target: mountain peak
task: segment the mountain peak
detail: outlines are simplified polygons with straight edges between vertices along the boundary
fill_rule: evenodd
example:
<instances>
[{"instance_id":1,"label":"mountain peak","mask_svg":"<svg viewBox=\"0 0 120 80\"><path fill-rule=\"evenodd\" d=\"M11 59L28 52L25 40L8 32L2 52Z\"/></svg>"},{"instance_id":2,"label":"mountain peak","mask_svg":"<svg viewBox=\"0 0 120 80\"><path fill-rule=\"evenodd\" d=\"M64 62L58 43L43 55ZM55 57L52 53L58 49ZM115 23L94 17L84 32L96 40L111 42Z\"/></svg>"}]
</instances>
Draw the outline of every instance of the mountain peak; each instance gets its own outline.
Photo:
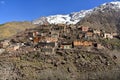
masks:
<instances>
[{"instance_id":1,"label":"mountain peak","mask_svg":"<svg viewBox=\"0 0 120 80\"><path fill-rule=\"evenodd\" d=\"M114 2L105 3L101 6L104 6L109 7L113 9L119 8L120 10L120 1L112 1Z\"/></svg>"},{"instance_id":2,"label":"mountain peak","mask_svg":"<svg viewBox=\"0 0 120 80\"><path fill-rule=\"evenodd\" d=\"M120 5L120 1L113 1L111 2L105 3L102 5L108 5L109 4L113 5L118 6Z\"/></svg>"},{"instance_id":3,"label":"mountain peak","mask_svg":"<svg viewBox=\"0 0 120 80\"><path fill-rule=\"evenodd\" d=\"M42 17L38 19L33 21L33 24L44 24L45 21L51 24L76 24L78 22L84 17L88 14L90 14L92 11L92 9L88 10L82 10L79 12L75 12L68 14L64 15L60 14L62 15L58 14L60 15L54 15L46 17L45 16L43 20L43 17Z\"/></svg>"},{"instance_id":4,"label":"mountain peak","mask_svg":"<svg viewBox=\"0 0 120 80\"><path fill-rule=\"evenodd\" d=\"M117 11L118 10L120 10L120 1L113 1L115 2L111 2L105 3L95 8L87 10L82 10L79 12L75 12L68 14L64 15L60 14L62 15L54 15L46 17L42 18L44 17L42 17L38 19L33 21L33 24L40 24L41 25L45 23L54 24L76 24L77 23L87 15L92 13L93 12L100 11L104 12L105 11L113 10L113 9Z\"/></svg>"}]
</instances>

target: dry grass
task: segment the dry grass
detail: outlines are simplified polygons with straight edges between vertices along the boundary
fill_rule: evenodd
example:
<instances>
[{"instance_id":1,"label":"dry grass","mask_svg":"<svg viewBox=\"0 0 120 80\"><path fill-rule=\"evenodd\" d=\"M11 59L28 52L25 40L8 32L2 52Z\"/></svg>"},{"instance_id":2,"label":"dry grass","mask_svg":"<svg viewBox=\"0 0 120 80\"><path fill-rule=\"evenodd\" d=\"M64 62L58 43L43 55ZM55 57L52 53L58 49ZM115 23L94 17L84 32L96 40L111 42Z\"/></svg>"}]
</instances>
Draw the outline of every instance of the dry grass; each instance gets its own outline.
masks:
<instances>
[{"instance_id":1,"label":"dry grass","mask_svg":"<svg viewBox=\"0 0 120 80\"><path fill-rule=\"evenodd\" d=\"M29 22L9 22L11 23L7 23L3 25L0 25L0 40L3 39L8 38L14 35L19 32L24 31L24 30L29 28L33 28L37 27Z\"/></svg>"}]
</instances>

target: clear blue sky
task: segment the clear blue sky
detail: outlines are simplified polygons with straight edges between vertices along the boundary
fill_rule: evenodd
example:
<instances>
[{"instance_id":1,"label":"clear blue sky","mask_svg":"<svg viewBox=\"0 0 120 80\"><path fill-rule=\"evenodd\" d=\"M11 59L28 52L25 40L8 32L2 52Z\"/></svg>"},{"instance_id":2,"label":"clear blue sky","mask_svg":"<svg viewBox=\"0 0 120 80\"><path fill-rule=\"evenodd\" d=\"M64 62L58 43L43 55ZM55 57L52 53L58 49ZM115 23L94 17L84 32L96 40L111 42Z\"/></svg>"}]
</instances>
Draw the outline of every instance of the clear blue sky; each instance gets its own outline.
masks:
<instances>
[{"instance_id":1,"label":"clear blue sky","mask_svg":"<svg viewBox=\"0 0 120 80\"><path fill-rule=\"evenodd\" d=\"M24 21L26 20L30 21L40 17L41 16L45 16L59 14L67 14L72 12L76 12L82 10L90 9L95 7L106 2L110 2L114 0L0 0L0 24L7 22L16 21Z\"/></svg>"}]
</instances>

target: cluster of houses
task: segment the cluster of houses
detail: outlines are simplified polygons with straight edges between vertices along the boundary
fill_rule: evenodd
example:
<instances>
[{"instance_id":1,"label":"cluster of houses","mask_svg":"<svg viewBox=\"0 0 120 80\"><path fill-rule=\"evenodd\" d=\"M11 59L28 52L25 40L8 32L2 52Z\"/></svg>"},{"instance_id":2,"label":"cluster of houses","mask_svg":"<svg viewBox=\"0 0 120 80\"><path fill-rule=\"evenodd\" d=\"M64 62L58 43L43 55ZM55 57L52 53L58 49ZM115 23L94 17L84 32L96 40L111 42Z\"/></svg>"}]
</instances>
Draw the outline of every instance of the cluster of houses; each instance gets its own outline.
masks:
<instances>
[{"instance_id":1,"label":"cluster of houses","mask_svg":"<svg viewBox=\"0 0 120 80\"><path fill-rule=\"evenodd\" d=\"M26 31L17 35L13 38L9 40L5 40L1 41L0 45L1 51L0 53L2 52L1 50L5 49L8 52L12 52L10 53L17 52L21 53L26 52L39 50L41 53L50 54L54 54L56 50L61 49L61 50L76 49L82 47L94 47L99 49L103 49L104 47L99 43L94 40L98 38L103 38L112 39L119 35L116 33L107 33L100 30L92 29L88 27L84 26L70 26L59 24L58 25L54 25L46 26L47 25L40 26L34 29L26 29Z\"/></svg>"}]
</instances>

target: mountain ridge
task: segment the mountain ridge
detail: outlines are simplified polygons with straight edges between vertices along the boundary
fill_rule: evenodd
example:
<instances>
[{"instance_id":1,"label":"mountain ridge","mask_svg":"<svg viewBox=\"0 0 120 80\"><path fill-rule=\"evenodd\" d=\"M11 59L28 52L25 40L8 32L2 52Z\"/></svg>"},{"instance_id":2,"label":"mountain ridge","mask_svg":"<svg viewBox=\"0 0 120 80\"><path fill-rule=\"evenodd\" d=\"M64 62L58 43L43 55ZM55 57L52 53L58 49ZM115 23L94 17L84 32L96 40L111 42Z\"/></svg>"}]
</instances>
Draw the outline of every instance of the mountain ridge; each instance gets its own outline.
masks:
<instances>
[{"instance_id":1,"label":"mountain ridge","mask_svg":"<svg viewBox=\"0 0 120 80\"><path fill-rule=\"evenodd\" d=\"M120 30L120 23L119 25L120 19L120 2L111 2L109 3L103 4L100 6L96 8L94 8L94 12L90 15L85 16L81 21L77 23L77 25L81 25L88 26L95 29L107 31L105 32L118 32L119 34Z\"/></svg>"},{"instance_id":2,"label":"mountain ridge","mask_svg":"<svg viewBox=\"0 0 120 80\"><path fill-rule=\"evenodd\" d=\"M92 14L94 12L99 11L103 11L109 9L107 10L112 9L113 9L117 11L118 10L119 12L120 6L120 1L112 1L114 2L105 3L99 6L92 9L86 10L82 10L78 12L73 12L69 14L63 15L61 14L48 16L46 17L41 17L37 19L32 21L33 24L41 24L39 25L46 24L75 24L82 20L85 16Z\"/></svg>"},{"instance_id":3,"label":"mountain ridge","mask_svg":"<svg viewBox=\"0 0 120 80\"><path fill-rule=\"evenodd\" d=\"M53 24L77 24L75 23L79 22L79 20L83 18L85 15L90 14L92 10L83 10L79 12L75 12L65 15L57 14L59 15L54 15L46 17L41 17L37 19L32 21L33 24L42 24L46 23ZM79 16L79 17L78 18L78 16Z\"/></svg>"}]
</instances>

